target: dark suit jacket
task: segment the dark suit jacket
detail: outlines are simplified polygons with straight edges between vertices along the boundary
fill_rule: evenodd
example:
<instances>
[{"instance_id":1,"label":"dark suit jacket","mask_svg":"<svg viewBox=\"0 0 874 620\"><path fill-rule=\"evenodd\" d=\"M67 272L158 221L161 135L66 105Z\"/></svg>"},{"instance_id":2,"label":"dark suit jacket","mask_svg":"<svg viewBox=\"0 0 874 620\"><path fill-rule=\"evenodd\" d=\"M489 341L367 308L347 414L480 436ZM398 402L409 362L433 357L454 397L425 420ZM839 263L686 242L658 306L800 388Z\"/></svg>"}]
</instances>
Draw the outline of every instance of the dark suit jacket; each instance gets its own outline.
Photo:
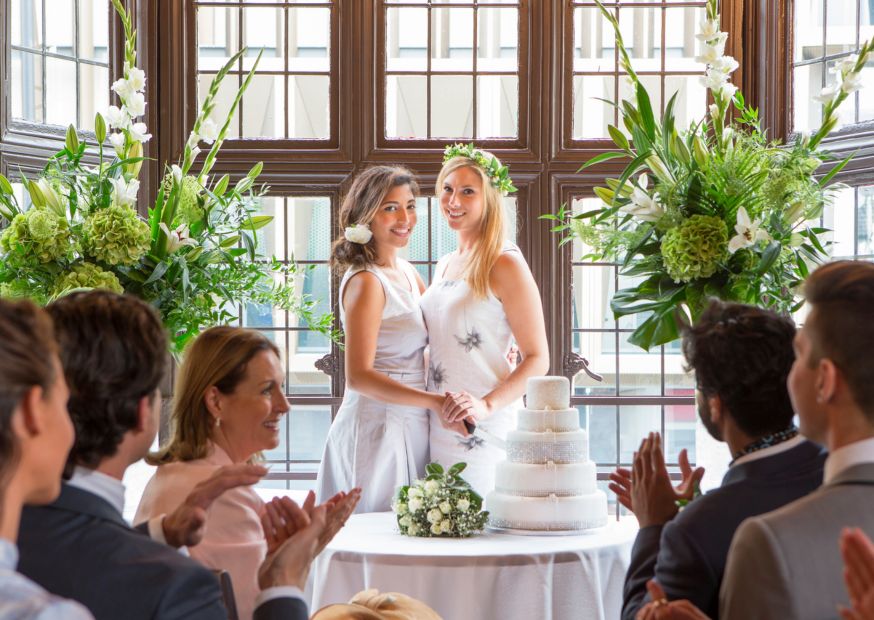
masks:
<instances>
[{"instance_id":1,"label":"dark suit jacket","mask_svg":"<svg viewBox=\"0 0 874 620\"><path fill-rule=\"evenodd\" d=\"M19 571L54 594L76 600L88 607L97 620L117 620L160 619L225 620L227 616L218 582L211 571L189 558L129 527L117 510L99 496L63 483L60 497L51 505L24 508L18 542L20 556ZM266 603L255 611L255 620L304 619L308 617L305 604L298 599L280 598Z\"/></svg>"},{"instance_id":2,"label":"dark suit jacket","mask_svg":"<svg viewBox=\"0 0 874 620\"><path fill-rule=\"evenodd\" d=\"M772 511L812 492L822 483L825 451L811 442L805 441L794 448L772 456L740 464L729 469L721 486L694 500L671 521L663 526L652 526L641 529L633 545L631 562L625 581L622 619L632 620L637 612L649 599L645 585L654 576L664 589L668 600L687 598L710 617L716 619L719 614L719 590L732 537L742 521L749 517Z\"/></svg>"}]
</instances>

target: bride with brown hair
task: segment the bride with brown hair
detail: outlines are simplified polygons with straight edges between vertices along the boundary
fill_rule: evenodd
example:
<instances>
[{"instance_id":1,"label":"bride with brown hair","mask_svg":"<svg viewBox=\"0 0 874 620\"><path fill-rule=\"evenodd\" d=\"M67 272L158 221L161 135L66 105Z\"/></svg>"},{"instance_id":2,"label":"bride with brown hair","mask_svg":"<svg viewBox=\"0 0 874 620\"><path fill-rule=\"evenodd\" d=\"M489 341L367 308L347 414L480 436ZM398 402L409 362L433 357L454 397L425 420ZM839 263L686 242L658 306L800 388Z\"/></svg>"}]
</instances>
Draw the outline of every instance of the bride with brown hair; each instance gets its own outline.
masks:
<instances>
[{"instance_id":1,"label":"bride with brown hair","mask_svg":"<svg viewBox=\"0 0 874 620\"><path fill-rule=\"evenodd\" d=\"M345 270L339 290L339 310L345 333L346 393L329 433L317 480L317 496L324 499L345 488L362 487L358 512L388 511L397 488L423 475L428 459L429 409L441 410L444 396L425 391L424 352L428 337L418 302L425 285L416 270L398 254L407 245L417 221L416 200L418 186L412 172L402 167L376 166L359 173L342 204L339 218L344 234L332 247L331 264L335 269Z\"/></svg>"}]
</instances>

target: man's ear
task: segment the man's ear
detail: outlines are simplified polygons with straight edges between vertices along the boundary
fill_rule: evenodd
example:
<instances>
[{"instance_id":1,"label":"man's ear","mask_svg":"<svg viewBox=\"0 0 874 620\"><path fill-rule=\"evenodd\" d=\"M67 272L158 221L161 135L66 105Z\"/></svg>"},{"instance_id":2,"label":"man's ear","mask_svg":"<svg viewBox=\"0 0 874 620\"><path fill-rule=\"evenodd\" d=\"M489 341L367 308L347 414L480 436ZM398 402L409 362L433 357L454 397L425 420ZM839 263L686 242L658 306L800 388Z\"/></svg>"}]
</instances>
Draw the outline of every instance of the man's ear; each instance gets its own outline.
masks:
<instances>
[{"instance_id":1,"label":"man's ear","mask_svg":"<svg viewBox=\"0 0 874 620\"><path fill-rule=\"evenodd\" d=\"M708 405L710 413L711 422L716 425L720 425L724 416L724 411L721 399L717 394L712 396L708 397Z\"/></svg>"},{"instance_id":2,"label":"man's ear","mask_svg":"<svg viewBox=\"0 0 874 620\"><path fill-rule=\"evenodd\" d=\"M34 386L26 391L16 412L13 416L13 426L16 426L15 419L18 418L20 428L16 429L24 436L34 436L40 434L44 431L46 423L44 416L44 405L43 407L44 393L43 388L39 386Z\"/></svg>"},{"instance_id":3,"label":"man's ear","mask_svg":"<svg viewBox=\"0 0 874 620\"><path fill-rule=\"evenodd\" d=\"M839 370L832 360L827 358L821 358L818 364L816 382L816 398L818 403L826 403L830 401L834 398L837 387Z\"/></svg>"},{"instance_id":4,"label":"man's ear","mask_svg":"<svg viewBox=\"0 0 874 620\"><path fill-rule=\"evenodd\" d=\"M150 421L154 404L152 397L149 395L141 397L138 403L137 418L137 423L134 430L138 433L145 431L151 426Z\"/></svg>"}]
</instances>

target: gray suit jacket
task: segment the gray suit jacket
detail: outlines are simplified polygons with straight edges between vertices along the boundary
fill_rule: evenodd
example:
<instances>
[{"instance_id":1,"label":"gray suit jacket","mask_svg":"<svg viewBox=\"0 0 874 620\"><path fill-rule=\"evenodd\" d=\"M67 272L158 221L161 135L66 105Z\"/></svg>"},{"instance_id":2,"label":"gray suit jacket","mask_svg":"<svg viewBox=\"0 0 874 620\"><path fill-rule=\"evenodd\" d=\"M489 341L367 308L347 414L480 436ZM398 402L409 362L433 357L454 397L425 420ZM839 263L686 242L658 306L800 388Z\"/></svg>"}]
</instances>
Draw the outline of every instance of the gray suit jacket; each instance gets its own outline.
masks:
<instances>
[{"instance_id":1,"label":"gray suit jacket","mask_svg":"<svg viewBox=\"0 0 874 620\"><path fill-rule=\"evenodd\" d=\"M773 512L746 520L739 528L730 548L725 576L720 594L720 617L724 620L818 620L838 617L837 604L848 605L848 597L843 579L843 564L839 548L840 533L843 527L860 527L869 536L874 536L874 462L852 466L810 495Z\"/></svg>"},{"instance_id":2,"label":"gray suit jacket","mask_svg":"<svg viewBox=\"0 0 874 620\"><path fill-rule=\"evenodd\" d=\"M98 496L64 483L58 500L47 506L26 507L23 512L18 542L20 557L18 570L53 594L76 600L87 607L97 620L171 620L176 618L190 620L226 620L227 612L223 604L218 581L211 572L196 562L130 528L115 508ZM309 617L304 602L293 598L279 598L261 605L255 612L254 620L301 620Z\"/></svg>"}]
</instances>

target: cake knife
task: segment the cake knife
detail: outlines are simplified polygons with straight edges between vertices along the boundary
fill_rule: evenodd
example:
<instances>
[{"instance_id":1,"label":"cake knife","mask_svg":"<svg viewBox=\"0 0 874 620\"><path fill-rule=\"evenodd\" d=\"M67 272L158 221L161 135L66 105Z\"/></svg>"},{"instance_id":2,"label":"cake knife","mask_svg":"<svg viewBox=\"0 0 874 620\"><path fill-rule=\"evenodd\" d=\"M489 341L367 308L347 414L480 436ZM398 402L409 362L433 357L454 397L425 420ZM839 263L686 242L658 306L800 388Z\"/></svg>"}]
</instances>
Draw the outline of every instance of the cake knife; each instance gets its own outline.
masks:
<instances>
[{"instance_id":1,"label":"cake knife","mask_svg":"<svg viewBox=\"0 0 874 620\"><path fill-rule=\"evenodd\" d=\"M473 421L466 419L463 421L466 428L471 435L489 443L502 450L506 450L506 441L494 434L478 426Z\"/></svg>"}]
</instances>

